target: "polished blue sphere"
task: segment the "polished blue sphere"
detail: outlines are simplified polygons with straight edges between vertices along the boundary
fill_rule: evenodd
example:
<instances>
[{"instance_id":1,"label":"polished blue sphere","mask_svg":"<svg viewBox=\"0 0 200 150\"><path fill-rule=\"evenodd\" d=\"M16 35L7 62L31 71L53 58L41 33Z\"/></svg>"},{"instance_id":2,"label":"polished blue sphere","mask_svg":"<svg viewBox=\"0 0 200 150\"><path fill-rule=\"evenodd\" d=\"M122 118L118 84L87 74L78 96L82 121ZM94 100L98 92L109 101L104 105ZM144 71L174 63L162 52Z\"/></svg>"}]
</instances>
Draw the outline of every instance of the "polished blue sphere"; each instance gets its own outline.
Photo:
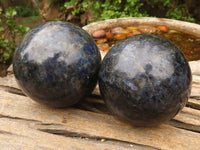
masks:
<instances>
[{"instance_id":1,"label":"polished blue sphere","mask_svg":"<svg viewBox=\"0 0 200 150\"><path fill-rule=\"evenodd\" d=\"M151 34L140 34L128 38L119 42L113 47L112 47L103 60L99 73L99 85L101 94L107 106L111 111L114 114L120 118L136 126L155 126L172 118L185 106L189 96L191 88L191 72L187 61L182 52L173 44L167 40L158 36Z\"/></svg>"},{"instance_id":2,"label":"polished blue sphere","mask_svg":"<svg viewBox=\"0 0 200 150\"><path fill-rule=\"evenodd\" d=\"M58 21L50 21L37 26L29 31L23 38L19 44L15 52L13 62L14 74L16 78L18 84L27 96L40 103L54 107L67 107L72 105L78 102L83 99L91 93L95 86L97 82L98 76L98 72L100 67L101 59L100 54L96 45L94 41L87 32L80 28L72 24L64 22Z\"/></svg>"}]
</instances>

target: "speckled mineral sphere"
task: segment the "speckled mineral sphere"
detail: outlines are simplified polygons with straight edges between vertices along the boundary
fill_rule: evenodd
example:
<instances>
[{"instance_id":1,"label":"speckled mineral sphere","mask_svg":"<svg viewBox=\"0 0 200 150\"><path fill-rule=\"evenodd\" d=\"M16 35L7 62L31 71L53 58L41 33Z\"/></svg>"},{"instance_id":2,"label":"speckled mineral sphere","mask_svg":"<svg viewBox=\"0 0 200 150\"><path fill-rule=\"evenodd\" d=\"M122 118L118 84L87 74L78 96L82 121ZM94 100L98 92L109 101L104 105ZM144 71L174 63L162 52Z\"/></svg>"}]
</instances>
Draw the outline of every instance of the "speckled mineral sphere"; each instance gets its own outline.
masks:
<instances>
[{"instance_id":1,"label":"speckled mineral sphere","mask_svg":"<svg viewBox=\"0 0 200 150\"><path fill-rule=\"evenodd\" d=\"M72 105L78 102L83 99L91 93L95 86L97 82L98 75L98 71L100 66L101 60L99 51L93 40L87 32L76 26L69 23L57 21L52 21L37 26L28 32L23 38L19 44L15 52L13 61L14 73L18 84L27 96L38 102L54 107L67 107Z\"/></svg>"},{"instance_id":2,"label":"speckled mineral sphere","mask_svg":"<svg viewBox=\"0 0 200 150\"><path fill-rule=\"evenodd\" d=\"M149 34L142 34L140 35L133 36L117 43L107 54L103 60L99 74L99 80L101 94L108 108L118 117L136 126L155 126L171 119L184 107L188 99L191 88L191 72L187 61L182 52L173 44L167 40L155 35Z\"/></svg>"}]
</instances>

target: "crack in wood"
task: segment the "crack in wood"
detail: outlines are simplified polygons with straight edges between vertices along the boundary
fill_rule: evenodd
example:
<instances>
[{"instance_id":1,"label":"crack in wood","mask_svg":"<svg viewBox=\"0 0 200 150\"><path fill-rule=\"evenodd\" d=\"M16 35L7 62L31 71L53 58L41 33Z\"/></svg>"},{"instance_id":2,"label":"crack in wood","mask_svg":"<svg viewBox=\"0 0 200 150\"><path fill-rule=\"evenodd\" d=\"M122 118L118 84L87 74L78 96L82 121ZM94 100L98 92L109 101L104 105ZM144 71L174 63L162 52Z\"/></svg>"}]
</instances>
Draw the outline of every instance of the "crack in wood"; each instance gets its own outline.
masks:
<instances>
[{"instance_id":1,"label":"crack in wood","mask_svg":"<svg viewBox=\"0 0 200 150\"><path fill-rule=\"evenodd\" d=\"M186 107L192 108L195 109L200 110L200 105L192 102L188 102L186 105Z\"/></svg>"},{"instance_id":2,"label":"crack in wood","mask_svg":"<svg viewBox=\"0 0 200 150\"><path fill-rule=\"evenodd\" d=\"M14 121L21 121L24 125L24 123L28 125L28 129L29 128L39 131L57 135L72 138L86 138L90 140L93 140L97 142L101 142L102 140L102 139L106 141L112 141L113 143L117 142L126 143L129 145L133 145L136 143L130 142L129 142L117 139L109 138L110 137L97 136L85 133L84 132L84 131L79 132L79 130L71 131L71 129L66 125L68 125L67 123L63 124L62 123L56 124L47 122L47 123L41 121L30 119L26 119L22 118L14 117L3 115L1 115L2 118L14 119ZM183 124L181 121L173 120L173 121L168 124L170 124L178 128L196 132L199 133L200 131L200 127L188 124L184 125ZM148 146L143 149L148 149L152 148L153 149L158 149L150 146L149 148ZM141 147L147 145L143 145L137 144Z\"/></svg>"},{"instance_id":3,"label":"crack in wood","mask_svg":"<svg viewBox=\"0 0 200 150\"><path fill-rule=\"evenodd\" d=\"M22 91L22 90L17 88L3 85L0 85L0 89L1 89L9 93L16 94L22 96L26 96Z\"/></svg>"},{"instance_id":4,"label":"crack in wood","mask_svg":"<svg viewBox=\"0 0 200 150\"><path fill-rule=\"evenodd\" d=\"M4 115L0 115L0 118L6 118L13 119L17 121L23 121L30 123L35 123L30 127L40 131L49 133L53 134L68 137L70 137L75 138L73 137L85 138L92 139L97 141L103 139L111 141L116 141L121 142L119 141L121 140L111 139L103 137L94 136L83 133L72 132L67 130L67 127L65 127L61 124L49 123L44 123L40 121L31 119L20 118L18 117L13 117ZM200 133L200 126L186 123L179 120L172 119L171 121L167 122L167 124L171 125L177 128L184 129L190 131L197 132L195 133ZM127 141L120 141L122 142L126 142ZM131 144L135 144L133 143L128 143ZM188 113L186 112L185 112L186 114ZM152 148L154 148L153 146Z\"/></svg>"},{"instance_id":5,"label":"crack in wood","mask_svg":"<svg viewBox=\"0 0 200 150\"><path fill-rule=\"evenodd\" d=\"M19 137L23 137L27 139L27 138L31 138L27 136L25 136L11 132L6 131L2 130L0 130L0 134L12 136L13 137L14 136ZM1 144L1 143L0 142L0 144Z\"/></svg>"},{"instance_id":6,"label":"crack in wood","mask_svg":"<svg viewBox=\"0 0 200 150\"><path fill-rule=\"evenodd\" d=\"M49 126L55 125L53 126L57 125L55 126L61 126L61 124L51 123L42 123L41 121L40 125Z\"/></svg>"},{"instance_id":7,"label":"crack in wood","mask_svg":"<svg viewBox=\"0 0 200 150\"><path fill-rule=\"evenodd\" d=\"M39 122L40 124L41 121L30 119L17 117L8 116L0 114L0 118L7 118L17 120L19 120L31 122Z\"/></svg>"},{"instance_id":8,"label":"crack in wood","mask_svg":"<svg viewBox=\"0 0 200 150\"><path fill-rule=\"evenodd\" d=\"M190 131L197 132L195 133L200 133L200 126L198 126L191 124L184 123L181 121L172 119L171 121L166 124L168 124L178 128L183 129Z\"/></svg>"},{"instance_id":9,"label":"crack in wood","mask_svg":"<svg viewBox=\"0 0 200 150\"><path fill-rule=\"evenodd\" d=\"M131 142L125 141L109 138L97 136L90 135L85 133L81 133L69 131L66 129L68 128L61 124L47 123L45 123L35 120L21 118L6 116L1 115L2 118L14 119L16 121L23 121L23 123L28 123L28 127L42 132L47 133L64 137L71 138L82 139L97 142L101 142L99 143L106 142L110 142L115 143L121 145L125 145L130 146L134 148L135 146L138 147L143 150L143 149L154 150L158 150L158 148L146 145L139 144ZM0 130L0 134L7 134L11 135L22 136L20 135L14 134L10 132Z\"/></svg>"},{"instance_id":10,"label":"crack in wood","mask_svg":"<svg viewBox=\"0 0 200 150\"><path fill-rule=\"evenodd\" d=\"M200 118L200 116L196 114L185 111L181 111L181 114L185 116L183 117L187 117L191 119L199 120Z\"/></svg>"},{"instance_id":11,"label":"crack in wood","mask_svg":"<svg viewBox=\"0 0 200 150\"><path fill-rule=\"evenodd\" d=\"M0 134L9 135L13 137L14 136L19 137L30 138L30 137L17 134L15 134L15 133L2 130L0 130Z\"/></svg>"},{"instance_id":12,"label":"crack in wood","mask_svg":"<svg viewBox=\"0 0 200 150\"><path fill-rule=\"evenodd\" d=\"M86 139L94 141L98 141L103 142L108 141L121 143L131 145L136 145L144 148L150 150L158 150L158 148L149 146L147 145L138 144L130 142L114 139L110 138L95 136L89 135L84 133L80 133L72 132L65 130L49 129L37 129L40 131L48 133L62 136L66 137L77 138Z\"/></svg>"},{"instance_id":13,"label":"crack in wood","mask_svg":"<svg viewBox=\"0 0 200 150\"><path fill-rule=\"evenodd\" d=\"M13 134L13 133L1 130L0 129L0 134L14 135Z\"/></svg>"},{"instance_id":14,"label":"crack in wood","mask_svg":"<svg viewBox=\"0 0 200 150\"><path fill-rule=\"evenodd\" d=\"M200 100L200 96L190 96L190 98L197 99L195 100Z\"/></svg>"}]
</instances>

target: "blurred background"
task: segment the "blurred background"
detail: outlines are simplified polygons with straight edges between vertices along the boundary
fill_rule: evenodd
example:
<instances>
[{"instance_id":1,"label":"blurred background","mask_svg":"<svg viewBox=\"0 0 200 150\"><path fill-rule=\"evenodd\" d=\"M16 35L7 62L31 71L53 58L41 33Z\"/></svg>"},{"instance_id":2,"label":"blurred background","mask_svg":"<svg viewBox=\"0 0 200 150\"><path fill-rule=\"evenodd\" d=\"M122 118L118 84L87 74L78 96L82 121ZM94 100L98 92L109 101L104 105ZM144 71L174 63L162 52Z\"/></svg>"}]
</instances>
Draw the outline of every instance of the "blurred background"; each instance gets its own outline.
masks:
<instances>
[{"instance_id":1,"label":"blurred background","mask_svg":"<svg viewBox=\"0 0 200 150\"><path fill-rule=\"evenodd\" d=\"M31 25L36 23L40 21L55 20L62 20L69 21L78 25L83 26L87 24L98 20L102 20L114 18L127 17L144 17L148 16L157 17L168 18L193 22L200 23L200 11L199 7L200 1L198 0L136 0L0 0L0 5L4 12L10 7L14 8L17 12L18 19L19 23L32 26ZM21 17L28 17L20 21ZM27 20L26 23L23 20Z\"/></svg>"}]
</instances>

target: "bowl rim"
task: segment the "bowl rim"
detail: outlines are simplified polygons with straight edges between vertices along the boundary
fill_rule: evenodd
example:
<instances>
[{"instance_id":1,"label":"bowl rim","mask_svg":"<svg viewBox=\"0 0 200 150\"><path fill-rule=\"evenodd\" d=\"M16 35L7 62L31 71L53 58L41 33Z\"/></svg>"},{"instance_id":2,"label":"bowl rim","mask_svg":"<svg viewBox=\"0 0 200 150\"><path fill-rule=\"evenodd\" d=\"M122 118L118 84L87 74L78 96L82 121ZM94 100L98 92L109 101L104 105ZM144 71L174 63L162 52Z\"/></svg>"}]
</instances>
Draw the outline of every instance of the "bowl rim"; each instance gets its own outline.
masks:
<instances>
[{"instance_id":1,"label":"bowl rim","mask_svg":"<svg viewBox=\"0 0 200 150\"><path fill-rule=\"evenodd\" d=\"M87 25L83 27L82 28L88 32L90 34L91 34L95 31L103 29L110 29L116 27L123 27L132 26L145 25L160 26L162 25L167 27L168 28L177 30L197 37L198 38L200 38L200 26L199 24L183 21L171 19L164 18L148 17L127 17L125 18L109 19L107 20L94 22Z\"/></svg>"}]
</instances>

